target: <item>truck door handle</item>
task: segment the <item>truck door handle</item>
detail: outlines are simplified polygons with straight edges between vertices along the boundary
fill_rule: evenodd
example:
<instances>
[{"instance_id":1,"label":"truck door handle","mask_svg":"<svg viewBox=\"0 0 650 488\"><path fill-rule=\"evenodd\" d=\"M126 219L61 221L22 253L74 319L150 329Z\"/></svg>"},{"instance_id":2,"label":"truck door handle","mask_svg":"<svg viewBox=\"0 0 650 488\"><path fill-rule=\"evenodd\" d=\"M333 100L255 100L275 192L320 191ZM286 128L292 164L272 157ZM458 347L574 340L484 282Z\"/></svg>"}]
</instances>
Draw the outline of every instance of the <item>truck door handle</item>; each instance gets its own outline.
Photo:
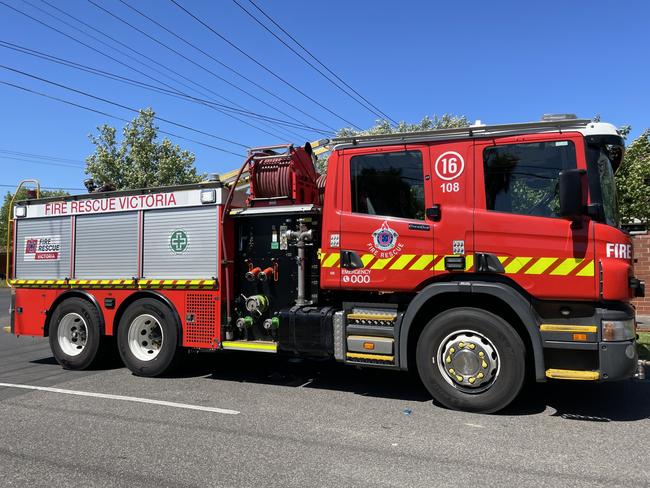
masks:
<instances>
[{"instance_id":1,"label":"truck door handle","mask_svg":"<svg viewBox=\"0 0 650 488\"><path fill-rule=\"evenodd\" d=\"M365 267L359 255L354 251L344 250L340 250L340 263L342 268L349 269L359 269Z\"/></svg>"},{"instance_id":2,"label":"truck door handle","mask_svg":"<svg viewBox=\"0 0 650 488\"><path fill-rule=\"evenodd\" d=\"M434 204L433 206L426 209L426 217L430 220L437 222L441 220L441 208L440 204Z\"/></svg>"}]
</instances>

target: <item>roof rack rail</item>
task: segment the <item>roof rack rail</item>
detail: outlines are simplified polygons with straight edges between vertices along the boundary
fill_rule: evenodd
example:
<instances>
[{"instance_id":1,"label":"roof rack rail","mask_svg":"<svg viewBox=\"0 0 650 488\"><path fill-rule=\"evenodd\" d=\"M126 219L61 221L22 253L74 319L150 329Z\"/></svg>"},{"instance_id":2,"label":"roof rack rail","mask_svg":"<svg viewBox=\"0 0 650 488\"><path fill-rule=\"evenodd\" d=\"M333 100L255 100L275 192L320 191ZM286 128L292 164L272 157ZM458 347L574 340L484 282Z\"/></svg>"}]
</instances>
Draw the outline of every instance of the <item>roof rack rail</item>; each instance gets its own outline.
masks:
<instances>
[{"instance_id":1,"label":"roof rack rail","mask_svg":"<svg viewBox=\"0 0 650 488\"><path fill-rule=\"evenodd\" d=\"M491 125L476 125L460 128L439 129L424 131L369 135L360 135L334 138L330 140L329 146L346 145L366 145L374 143L398 143L415 142L446 137L469 137L487 135L498 133L519 131L523 132L555 129L576 128L584 127L593 121L586 119L564 119L562 120L541 121L522 123Z\"/></svg>"}]
</instances>

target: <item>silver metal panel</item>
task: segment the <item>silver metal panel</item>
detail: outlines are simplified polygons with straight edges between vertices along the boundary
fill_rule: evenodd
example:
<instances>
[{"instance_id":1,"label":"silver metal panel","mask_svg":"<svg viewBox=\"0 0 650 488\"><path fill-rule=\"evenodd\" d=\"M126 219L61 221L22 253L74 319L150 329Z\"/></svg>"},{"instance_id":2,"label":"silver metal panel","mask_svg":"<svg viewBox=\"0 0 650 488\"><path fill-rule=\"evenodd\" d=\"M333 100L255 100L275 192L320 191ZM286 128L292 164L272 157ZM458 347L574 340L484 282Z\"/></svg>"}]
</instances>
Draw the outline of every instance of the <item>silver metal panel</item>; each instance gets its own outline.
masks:
<instances>
[{"instance_id":1,"label":"silver metal panel","mask_svg":"<svg viewBox=\"0 0 650 488\"><path fill-rule=\"evenodd\" d=\"M78 216L76 220L75 271L75 278L82 279L129 279L138 275L138 212L132 212L112 213Z\"/></svg>"},{"instance_id":2,"label":"silver metal panel","mask_svg":"<svg viewBox=\"0 0 650 488\"><path fill-rule=\"evenodd\" d=\"M341 361L345 360L344 341L344 328L343 311L336 311L333 317L334 353L335 359Z\"/></svg>"},{"instance_id":3,"label":"silver metal panel","mask_svg":"<svg viewBox=\"0 0 650 488\"><path fill-rule=\"evenodd\" d=\"M20 279L64 279L69 277L70 271L70 257L71 223L70 217L58 217L54 218L22 219L16 220L16 243L15 278ZM53 238L58 237L60 244L57 259L36 259L33 252L26 252L26 239Z\"/></svg>"},{"instance_id":4,"label":"silver metal panel","mask_svg":"<svg viewBox=\"0 0 650 488\"><path fill-rule=\"evenodd\" d=\"M279 214L292 213L290 214L301 213L316 213L321 211L321 207L311 204L305 205L288 205L280 206L256 207L251 207L239 209L233 209L230 214L235 217L256 215Z\"/></svg>"},{"instance_id":5,"label":"silver metal panel","mask_svg":"<svg viewBox=\"0 0 650 488\"><path fill-rule=\"evenodd\" d=\"M218 277L217 252L217 244L219 240L218 217L218 206L211 205L204 207L197 207L186 209L171 209L146 211L144 215L144 239L143 276L148 279L209 279Z\"/></svg>"},{"instance_id":6,"label":"silver metal panel","mask_svg":"<svg viewBox=\"0 0 650 488\"><path fill-rule=\"evenodd\" d=\"M362 336L347 336L347 350L351 352L357 352L373 354L388 355L392 355L393 353L394 338ZM363 347L364 343L369 343L373 344L374 348L369 350Z\"/></svg>"}]
</instances>

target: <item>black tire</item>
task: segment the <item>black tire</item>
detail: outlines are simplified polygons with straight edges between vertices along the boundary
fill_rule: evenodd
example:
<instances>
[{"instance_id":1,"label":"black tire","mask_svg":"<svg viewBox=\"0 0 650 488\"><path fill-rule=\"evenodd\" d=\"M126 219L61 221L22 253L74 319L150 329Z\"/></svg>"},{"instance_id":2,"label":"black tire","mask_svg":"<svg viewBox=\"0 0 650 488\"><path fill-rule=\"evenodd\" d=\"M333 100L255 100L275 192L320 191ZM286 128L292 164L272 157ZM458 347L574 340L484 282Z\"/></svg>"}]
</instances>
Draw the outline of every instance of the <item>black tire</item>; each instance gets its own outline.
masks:
<instances>
[{"instance_id":1,"label":"black tire","mask_svg":"<svg viewBox=\"0 0 650 488\"><path fill-rule=\"evenodd\" d=\"M118 349L123 362L130 371L138 376L151 377L159 376L173 369L177 364L180 354L180 328L173 312L168 306L153 298L144 298L135 302L128 307L121 319L118 327L117 340ZM159 347L152 349L152 359L142 360L129 344L129 330L133 327L137 327L136 321L145 316L154 318L156 320L144 319L143 327L147 320L151 322L148 326L161 330ZM148 342L151 335L143 335L141 340L149 346ZM142 350L134 347L142 354L147 352L145 345Z\"/></svg>"},{"instance_id":2,"label":"black tire","mask_svg":"<svg viewBox=\"0 0 650 488\"><path fill-rule=\"evenodd\" d=\"M77 297L67 299L57 306L50 320L49 333L49 343L55 359L64 369L79 370L87 369L101 361L105 357L108 341L101 334L99 313L94 305L88 301ZM63 330L69 326L77 328L77 337L64 338L68 335ZM85 329L85 345L81 346L83 341L79 331ZM76 348L79 352L71 352L71 348ZM59 332L60 328L64 337L60 337Z\"/></svg>"},{"instance_id":3,"label":"black tire","mask_svg":"<svg viewBox=\"0 0 650 488\"><path fill-rule=\"evenodd\" d=\"M485 413L492 413L504 408L512 402L521 390L525 376L525 346L520 336L503 318L486 311L468 307L454 309L441 313L430 321L423 330L418 340L416 354L416 363L421 380L434 399L446 407L451 409ZM456 333L462 333L462 337L476 338L480 347L479 334L488 341L489 346L497 353L499 367L495 376L479 388L466 387L451 378L445 378L441 369L445 369L442 356L437 358L440 348L444 348L445 344L452 344ZM460 331L475 331L478 335L467 334ZM462 382L467 382L467 377Z\"/></svg>"}]
</instances>

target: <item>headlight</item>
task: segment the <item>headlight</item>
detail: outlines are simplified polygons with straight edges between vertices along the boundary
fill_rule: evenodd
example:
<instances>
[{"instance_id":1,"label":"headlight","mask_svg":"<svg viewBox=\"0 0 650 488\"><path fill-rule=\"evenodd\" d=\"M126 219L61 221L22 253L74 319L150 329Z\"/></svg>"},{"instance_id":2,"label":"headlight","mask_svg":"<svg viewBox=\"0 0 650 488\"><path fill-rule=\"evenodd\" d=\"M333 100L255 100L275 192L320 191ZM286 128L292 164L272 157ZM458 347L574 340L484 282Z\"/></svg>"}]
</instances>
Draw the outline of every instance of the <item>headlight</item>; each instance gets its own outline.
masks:
<instances>
[{"instance_id":1,"label":"headlight","mask_svg":"<svg viewBox=\"0 0 650 488\"><path fill-rule=\"evenodd\" d=\"M602 337L603 341L621 341L633 339L635 338L635 319L631 319L627 320L618 321L610 320L602 320Z\"/></svg>"}]
</instances>

